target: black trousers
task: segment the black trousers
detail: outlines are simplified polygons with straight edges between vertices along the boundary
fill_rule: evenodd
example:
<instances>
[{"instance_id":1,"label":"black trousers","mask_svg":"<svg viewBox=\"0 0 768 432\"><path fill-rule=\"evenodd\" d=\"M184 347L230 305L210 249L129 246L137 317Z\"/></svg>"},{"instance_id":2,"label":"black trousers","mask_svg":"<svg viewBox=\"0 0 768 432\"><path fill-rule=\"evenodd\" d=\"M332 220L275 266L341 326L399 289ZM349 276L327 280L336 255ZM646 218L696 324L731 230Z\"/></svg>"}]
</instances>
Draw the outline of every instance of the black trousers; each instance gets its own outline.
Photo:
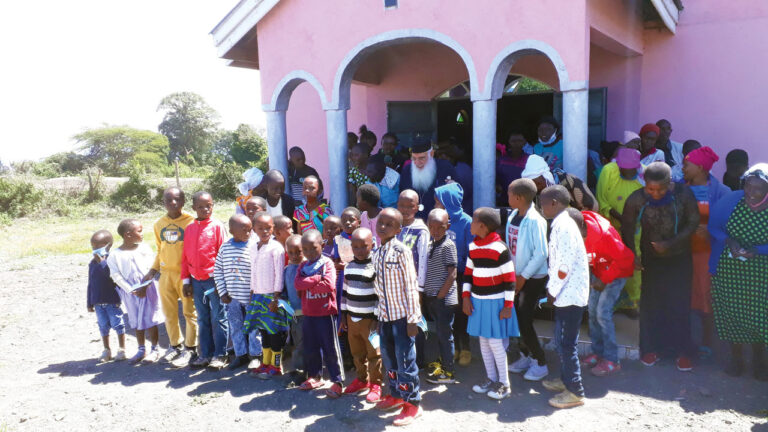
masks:
<instances>
[{"instance_id":1,"label":"black trousers","mask_svg":"<svg viewBox=\"0 0 768 432\"><path fill-rule=\"evenodd\" d=\"M527 280L522 290L516 295L515 302L515 306L521 338L519 345L520 350L523 355L530 356L536 360L540 366L545 365L545 354L540 344L533 324L535 311L540 299L546 296L546 288L548 277L536 279L532 278Z\"/></svg>"},{"instance_id":2,"label":"black trousers","mask_svg":"<svg viewBox=\"0 0 768 432\"><path fill-rule=\"evenodd\" d=\"M453 330L455 351L458 352L464 350L470 350L470 340L467 331L468 316L463 311L461 307L462 305L462 291L464 279L463 273L457 273L457 289L459 305L454 317L454 323Z\"/></svg>"}]
</instances>

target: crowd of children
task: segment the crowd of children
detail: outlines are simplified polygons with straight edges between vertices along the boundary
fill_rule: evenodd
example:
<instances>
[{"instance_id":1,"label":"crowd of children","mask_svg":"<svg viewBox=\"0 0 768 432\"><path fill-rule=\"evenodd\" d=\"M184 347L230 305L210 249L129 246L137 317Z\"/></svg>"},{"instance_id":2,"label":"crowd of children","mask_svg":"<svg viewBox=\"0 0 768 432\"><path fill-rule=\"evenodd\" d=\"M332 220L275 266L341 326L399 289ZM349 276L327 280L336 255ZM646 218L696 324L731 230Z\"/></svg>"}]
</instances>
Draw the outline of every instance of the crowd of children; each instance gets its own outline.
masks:
<instances>
[{"instance_id":1,"label":"crowd of children","mask_svg":"<svg viewBox=\"0 0 768 432\"><path fill-rule=\"evenodd\" d=\"M550 180L542 188L534 178L517 178L508 185L509 218L503 222L498 210L482 206L469 215L463 211L464 192L460 183L450 182L434 189L435 206L424 221L416 216L422 210L419 193L407 188L390 200L394 206L381 208L381 188L363 181L352 189L357 203L334 217L323 197L322 181L306 169L291 172L289 196L284 176L277 170L267 172L240 201L227 226L212 218L213 198L208 192L197 192L191 198L194 217L184 212L185 193L170 187L162 196L167 213L155 223L156 255L142 240L142 224L134 219L122 220L116 230L123 243L114 249L112 235L103 229L92 235L93 259L89 266L88 309L95 312L104 347L100 360L125 360L125 322L135 329L138 351L129 359L132 364L167 361L174 367L247 368L249 374L267 380L289 374L291 385L303 391L323 390L329 399L355 394L381 410L400 410L393 423L405 426L421 415L421 369L428 383L439 385L457 382L457 366L471 365L470 336L477 337L486 377L471 389L498 401L511 396L510 371L557 393L548 403L560 409L584 404L581 367L588 367L595 376L605 376L621 370L613 320L614 304L637 271L642 271L644 295L641 299L641 348L645 365L657 362L656 352L674 352L679 370L690 370L689 291L692 260L676 252L688 248L692 233L701 231L700 209L705 193L681 185L668 187L671 171L662 161L646 167L640 187L630 184L622 192L621 204L600 212L573 209L573 191ZM554 341L560 361L559 378L552 379L533 323L535 310L546 301L554 308ZM706 149L688 155L682 173L694 185L705 184L712 157ZM616 179L636 178L641 152L623 147L617 155ZM583 312L588 311L592 354L579 360L577 346ZM437 356L427 364L424 343L428 320L437 339ZM171 346L161 355L157 325L165 324ZM598 201L609 200L617 184L599 184ZM109 342L109 329L118 333L119 349L114 357ZM519 349L520 357L508 365L510 337ZM177 311L180 299L186 324L183 338ZM348 383L344 373L354 364L355 378ZM301 204L296 200L298 176L301 181ZM303 160L303 155L292 149L291 157Z\"/></svg>"}]
</instances>

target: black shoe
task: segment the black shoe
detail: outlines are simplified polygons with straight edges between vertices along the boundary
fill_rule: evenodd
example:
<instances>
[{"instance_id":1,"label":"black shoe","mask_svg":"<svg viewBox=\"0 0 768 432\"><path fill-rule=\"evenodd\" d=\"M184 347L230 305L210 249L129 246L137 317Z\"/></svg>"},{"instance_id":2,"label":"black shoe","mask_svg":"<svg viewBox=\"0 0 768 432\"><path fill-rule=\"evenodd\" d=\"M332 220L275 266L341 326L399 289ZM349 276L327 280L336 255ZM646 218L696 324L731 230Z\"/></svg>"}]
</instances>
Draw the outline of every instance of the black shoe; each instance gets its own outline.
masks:
<instances>
[{"instance_id":1,"label":"black shoe","mask_svg":"<svg viewBox=\"0 0 768 432\"><path fill-rule=\"evenodd\" d=\"M736 358L732 358L729 362L724 371L728 375L733 377L737 377L742 375L744 371L744 363L742 359Z\"/></svg>"},{"instance_id":2,"label":"black shoe","mask_svg":"<svg viewBox=\"0 0 768 432\"><path fill-rule=\"evenodd\" d=\"M244 356L234 356L227 367L227 370L232 371L236 370L243 366L247 365L249 361L249 359L247 355L242 355Z\"/></svg>"}]
</instances>

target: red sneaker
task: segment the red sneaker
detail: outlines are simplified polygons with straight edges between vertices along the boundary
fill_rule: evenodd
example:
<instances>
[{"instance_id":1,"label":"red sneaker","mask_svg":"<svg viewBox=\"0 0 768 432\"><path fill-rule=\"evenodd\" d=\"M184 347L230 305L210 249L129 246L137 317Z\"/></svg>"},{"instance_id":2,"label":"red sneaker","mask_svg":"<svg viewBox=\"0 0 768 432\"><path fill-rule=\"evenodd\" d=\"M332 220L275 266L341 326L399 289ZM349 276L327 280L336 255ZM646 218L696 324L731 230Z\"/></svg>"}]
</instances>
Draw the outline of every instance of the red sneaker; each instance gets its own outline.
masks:
<instances>
[{"instance_id":1,"label":"red sneaker","mask_svg":"<svg viewBox=\"0 0 768 432\"><path fill-rule=\"evenodd\" d=\"M686 372L692 371L693 368L691 360L687 357L683 356L681 356L677 358L676 363L677 368L679 371Z\"/></svg>"},{"instance_id":2,"label":"red sneaker","mask_svg":"<svg viewBox=\"0 0 768 432\"><path fill-rule=\"evenodd\" d=\"M401 411L395 418L393 422L393 426L404 426L410 424L417 418L421 416L424 410L419 406L414 405L410 403L404 403L403 407Z\"/></svg>"},{"instance_id":3,"label":"red sneaker","mask_svg":"<svg viewBox=\"0 0 768 432\"><path fill-rule=\"evenodd\" d=\"M262 364L257 367L258 368L248 370L248 374L253 376L257 376L266 372L266 370L270 367L267 365Z\"/></svg>"},{"instance_id":4,"label":"red sneaker","mask_svg":"<svg viewBox=\"0 0 768 432\"><path fill-rule=\"evenodd\" d=\"M404 399L396 398L390 395L388 395L382 400L376 404L375 408L384 411L388 411L400 408L405 404Z\"/></svg>"},{"instance_id":5,"label":"red sneaker","mask_svg":"<svg viewBox=\"0 0 768 432\"><path fill-rule=\"evenodd\" d=\"M381 386L376 384L369 384L369 390L370 390L366 397L366 402L371 403L377 403L381 401Z\"/></svg>"},{"instance_id":6,"label":"red sneaker","mask_svg":"<svg viewBox=\"0 0 768 432\"><path fill-rule=\"evenodd\" d=\"M605 376L616 373L622 369L619 363L615 363L604 359L598 363L598 365L591 369L592 375L597 376Z\"/></svg>"},{"instance_id":7,"label":"red sneaker","mask_svg":"<svg viewBox=\"0 0 768 432\"><path fill-rule=\"evenodd\" d=\"M364 382L357 378L342 392L345 394L350 394L365 395L369 393L370 389L367 382Z\"/></svg>"},{"instance_id":8,"label":"red sneaker","mask_svg":"<svg viewBox=\"0 0 768 432\"><path fill-rule=\"evenodd\" d=\"M649 367L654 365L659 361L659 357L654 353L646 353L641 357L641 361L644 365Z\"/></svg>"},{"instance_id":9,"label":"red sneaker","mask_svg":"<svg viewBox=\"0 0 768 432\"><path fill-rule=\"evenodd\" d=\"M600 358L595 354L590 354L590 355L582 359L582 366L587 368L591 368L595 367L599 364L600 360Z\"/></svg>"},{"instance_id":10,"label":"red sneaker","mask_svg":"<svg viewBox=\"0 0 768 432\"><path fill-rule=\"evenodd\" d=\"M330 388L326 390L326 394L329 398L334 399L335 399L339 398L342 394L344 389L342 387L340 383L333 383L333 384Z\"/></svg>"},{"instance_id":11,"label":"red sneaker","mask_svg":"<svg viewBox=\"0 0 768 432\"><path fill-rule=\"evenodd\" d=\"M309 391L309 390L313 390L319 388L323 386L323 382L320 378L311 377L302 383L299 387L300 390Z\"/></svg>"}]
</instances>

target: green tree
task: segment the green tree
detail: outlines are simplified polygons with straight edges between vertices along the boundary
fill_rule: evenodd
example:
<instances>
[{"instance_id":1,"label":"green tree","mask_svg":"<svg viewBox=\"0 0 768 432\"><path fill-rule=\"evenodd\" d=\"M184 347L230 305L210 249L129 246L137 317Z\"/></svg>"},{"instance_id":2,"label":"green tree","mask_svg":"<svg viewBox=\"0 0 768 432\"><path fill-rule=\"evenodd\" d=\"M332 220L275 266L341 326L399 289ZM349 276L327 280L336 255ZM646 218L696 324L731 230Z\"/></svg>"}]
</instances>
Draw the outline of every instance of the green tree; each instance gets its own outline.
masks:
<instances>
[{"instance_id":1,"label":"green tree","mask_svg":"<svg viewBox=\"0 0 768 432\"><path fill-rule=\"evenodd\" d=\"M170 145L169 161L177 157L186 162L194 162L201 164L210 159L212 149L217 132L219 115L214 109L210 107L200 95L190 92L181 92L171 94L162 99L157 110L165 112L163 119L159 126L159 132L166 136Z\"/></svg>"},{"instance_id":2,"label":"green tree","mask_svg":"<svg viewBox=\"0 0 768 432\"><path fill-rule=\"evenodd\" d=\"M248 167L255 166L265 171L268 165L268 157L266 139L252 126L245 124L240 124L234 131L222 131L219 135L213 152L218 155L223 161L232 162L244 167Z\"/></svg>"},{"instance_id":3,"label":"green tree","mask_svg":"<svg viewBox=\"0 0 768 432\"><path fill-rule=\"evenodd\" d=\"M101 168L106 175L119 176L128 174L131 163L139 166L146 172L158 172L167 162L167 156L169 152L169 144L166 137L156 132L135 129L127 126L110 126L106 125L100 128L87 130L73 137L80 145L80 149L84 154L87 165Z\"/></svg>"}]
</instances>

